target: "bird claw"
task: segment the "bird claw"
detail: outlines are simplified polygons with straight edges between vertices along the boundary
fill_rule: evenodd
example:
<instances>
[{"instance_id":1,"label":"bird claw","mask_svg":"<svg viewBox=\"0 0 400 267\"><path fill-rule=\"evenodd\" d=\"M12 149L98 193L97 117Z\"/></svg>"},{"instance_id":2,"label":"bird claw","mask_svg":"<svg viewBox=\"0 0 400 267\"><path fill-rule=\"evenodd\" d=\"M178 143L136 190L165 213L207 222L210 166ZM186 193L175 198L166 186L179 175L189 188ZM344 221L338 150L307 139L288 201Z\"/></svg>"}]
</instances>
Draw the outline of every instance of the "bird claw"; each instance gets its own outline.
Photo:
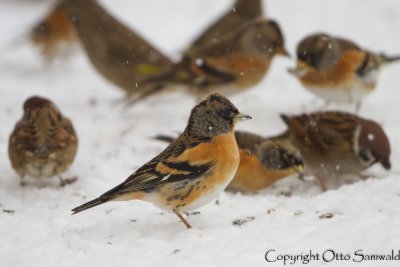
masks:
<instances>
[{"instance_id":1,"label":"bird claw","mask_svg":"<svg viewBox=\"0 0 400 267\"><path fill-rule=\"evenodd\" d=\"M63 178L59 176L60 182L60 187L64 187L65 186L73 183L76 182L78 178L76 177L75 177L64 179Z\"/></svg>"}]
</instances>

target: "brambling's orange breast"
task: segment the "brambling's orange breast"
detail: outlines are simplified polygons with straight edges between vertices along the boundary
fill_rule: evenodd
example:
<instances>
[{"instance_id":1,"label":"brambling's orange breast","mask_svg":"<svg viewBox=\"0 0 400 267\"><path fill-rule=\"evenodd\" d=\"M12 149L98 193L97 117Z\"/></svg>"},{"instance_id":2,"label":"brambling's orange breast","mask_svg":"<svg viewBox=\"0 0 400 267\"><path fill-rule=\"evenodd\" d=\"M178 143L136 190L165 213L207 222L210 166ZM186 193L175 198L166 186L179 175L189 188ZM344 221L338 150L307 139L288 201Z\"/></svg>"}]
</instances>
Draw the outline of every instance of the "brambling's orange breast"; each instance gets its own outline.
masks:
<instances>
[{"instance_id":1,"label":"brambling's orange breast","mask_svg":"<svg viewBox=\"0 0 400 267\"><path fill-rule=\"evenodd\" d=\"M214 199L222 192L233 178L239 164L239 153L233 132L215 137L209 142L201 144L197 146L187 150L174 160L178 162L183 161L190 162L191 165L199 165L212 163L212 165L209 171L201 177L186 181L179 182L175 184L167 184L161 187L157 193L158 197L151 197L150 201L163 208L182 210L191 210L202 206Z\"/></svg>"},{"instance_id":2,"label":"brambling's orange breast","mask_svg":"<svg viewBox=\"0 0 400 267\"><path fill-rule=\"evenodd\" d=\"M312 69L308 70L304 76L300 78L301 82L306 86L317 86L320 88L333 88L338 87L351 86L355 82L357 78L355 73L357 68L361 63L365 56L365 52L361 51L353 50L348 50L343 52L341 57L339 61L329 70L325 71L319 71L316 69Z\"/></svg>"}]
</instances>

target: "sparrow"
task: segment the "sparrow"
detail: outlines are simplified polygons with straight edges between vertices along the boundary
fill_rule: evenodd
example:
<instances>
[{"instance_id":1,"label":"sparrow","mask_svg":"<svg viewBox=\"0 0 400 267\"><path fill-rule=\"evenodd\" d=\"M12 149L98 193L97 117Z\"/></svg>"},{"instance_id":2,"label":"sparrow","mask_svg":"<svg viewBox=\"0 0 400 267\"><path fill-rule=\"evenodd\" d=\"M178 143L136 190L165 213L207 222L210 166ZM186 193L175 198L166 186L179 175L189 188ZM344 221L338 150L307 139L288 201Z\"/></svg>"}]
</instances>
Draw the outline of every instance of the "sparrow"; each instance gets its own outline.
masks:
<instances>
[{"instance_id":1,"label":"sparrow","mask_svg":"<svg viewBox=\"0 0 400 267\"><path fill-rule=\"evenodd\" d=\"M262 5L261 0L236 0L231 9L229 10L207 28L201 35L197 37L184 54L187 55L195 54L199 50L210 45L214 45L227 36L231 36L235 31L248 22L259 17L263 16Z\"/></svg>"},{"instance_id":2,"label":"sparrow","mask_svg":"<svg viewBox=\"0 0 400 267\"><path fill-rule=\"evenodd\" d=\"M233 178L239 164L239 152L234 133L235 122L252 118L250 116L240 113L236 107L224 96L217 94L212 94L193 108L184 132L161 153L138 169L120 184L93 200L73 209L74 214L113 200L141 200L153 203L162 209L171 210L177 215L187 228L191 228L190 224L184 219L180 212L193 210L206 204L218 196L226 187Z\"/></svg>"},{"instance_id":3,"label":"sparrow","mask_svg":"<svg viewBox=\"0 0 400 267\"><path fill-rule=\"evenodd\" d=\"M62 0L60 4L61 8L67 13L80 42L94 68L106 79L126 92L129 97L138 94L145 96L150 92L158 91L159 85L145 81L150 76L160 73L168 68L172 63L170 59L139 35L112 16L101 6L94 0Z\"/></svg>"},{"instance_id":4,"label":"sparrow","mask_svg":"<svg viewBox=\"0 0 400 267\"><path fill-rule=\"evenodd\" d=\"M297 66L293 69L288 69L290 73L295 75L304 87L316 95L329 101L340 102L355 103L358 111L363 98L374 90L376 86L379 70L388 63L400 60L400 56L391 57L384 54L377 54L361 48L351 41L321 33L317 33L306 37L297 45Z\"/></svg>"},{"instance_id":5,"label":"sparrow","mask_svg":"<svg viewBox=\"0 0 400 267\"><path fill-rule=\"evenodd\" d=\"M279 26L275 21L263 18L259 18L247 23L235 32L232 36L228 36L220 40L217 44L208 46L189 56L184 57L181 61L175 64L174 67L160 75L150 78L151 81L157 81L164 85L177 84L189 86L197 97L201 99L204 95L217 92L225 95L229 95L240 92L252 87L262 80L268 70L273 57L278 54L283 55L288 55L284 47L284 41L282 33Z\"/></svg>"},{"instance_id":6,"label":"sparrow","mask_svg":"<svg viewBox=\"0 0 400 267\"><path fill-rule=\"evenodd\" d=\"M365 119L349 113L335 111L319 112L308 114L303 114L295 116L281 115L281 117L289 129L280 136L281 139L286 139L297 147L303 157L305 164L305 172L308 172L316 178L320 184L321 188L325 191L327 182L338 181L342 177L346 175L353 175L362 177L361 172L365 170L376 163L380 163L387 170L391 169L390 156L391 150L389 140L381 126L377 123L371 120Z\"/></svg>"},{"instance_id":7,"label":"sparrow","mask_svg":"<svg viewBox=\"0 0 400 267\"><path fill-rule=\"evenodd\" d=\"M67 13L60 6L61 1L58 1L47 15L40 21L34 26L30 32L30 39L33 43L39 47L43 55L46 59L51 60L60 51L60 47L65 44L71 45L77 41L75 33L73 28L69 20Z\"/></svg>"},{"instance_id":8,"label":"sparrow","mask_svg":"<svg viewBox=\"0 0 400 267\"><path fill-rule=\"evenodd\" d=\"M27 175L33 177L49 177L58 176L62 186L75 182L77 178L63 179L61 175L73 162L77 151L78 139L71 121L62 115L58 108L49 100L38 96L34 96L26 100L23 106L23 116L17 123L9 139L9 156L13 169L21 176L21 184L24 185L23 178Z\"/></svg>"},{"instance_id":9,"label":"sparrow","mask_svg":"<svg viewBox=\"0 0 400 267\"><path fill-rule=\"evenodd\" d=\"M235 136L239 149L240 159L240 163L237 171L233 179L226 189L229 191L239 191L245 193L254 193L269 187L279 180L296 173L301 174L303 169L303 160L298 149L285 139L273 138L266 138L259 135L243 131L236 131ZM176 138L165 135L156 135L154 139L167 142L172 142Z\"/></svg>"}]
</instances>

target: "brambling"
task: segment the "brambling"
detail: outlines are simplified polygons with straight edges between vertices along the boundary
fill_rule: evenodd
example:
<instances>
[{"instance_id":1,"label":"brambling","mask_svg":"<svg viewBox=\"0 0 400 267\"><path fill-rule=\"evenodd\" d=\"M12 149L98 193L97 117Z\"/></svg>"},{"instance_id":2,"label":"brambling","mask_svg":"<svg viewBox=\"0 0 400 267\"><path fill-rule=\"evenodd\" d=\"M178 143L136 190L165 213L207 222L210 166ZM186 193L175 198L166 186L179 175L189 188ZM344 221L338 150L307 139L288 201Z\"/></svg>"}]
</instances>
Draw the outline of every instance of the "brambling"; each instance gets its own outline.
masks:
<instances>
[{"instance_id":1,"label":"brambling","mask_svg":"<svg viewBox=\"0 0 400 267\"><path fill-rule=\"evenodd\" d=\"M265 138L255 134L240 131L236 131L235 136L239 148L240 162L238 169L233 179L226 190L237 191L248 193L253 193L269 187L277 181L291 175L297 173L301 174L303 167L303 160L298 150L289 142L285 139L281 140L277 138ZM175 138L163 135L157 135L155 139L168 142L172 142Z\"/></svg>"},{"instance_id":2,"label":"brambling","mask_svg":"<svg viewBox=\"0 0 400 267\"><path fill-rule=\"evenodd\" d=\"M96 0L63 0L61 3L63 10L67 11L71 20L72 24L85 51L90 61L97 71L105 78L125 91L130 96L138 94L146 96L150 90L152 93L158 89L158 85L149 82L144 80L150 76L158 74L168 68L172 63L169 58L164 55L140 36L109 14L103 7L98 4Z\"/></svg>"},{"instance_id":3,"label":"brambling","mask_svg":"<svg viewBox=\"0 0 400 267\"><path fill-rule=\"evenodd\" d=\"M217 44L220 40L232 35L235 31L248 22L256 18L261 17L263 13L261 0L236 0L234 4L231 9L224 14L217 20L208 27L201 35L197 37L194 41L189 47L185 53L187 55L197 54L196 52L208 46Z\"/></svg>"},{"instance_id":4,"label":"brambling","mask_svg":"<svg viewBox=\"0 0 400 267\"><path fill-rule=\"evenodd\" d=\"M222 93L228 95L246 90L261 81L267 71L274 56L278 54L283 55L288 55L284 47L284 41L282 33L278 25L275 21L259 18L246 24L234 33L232 37L226 37L215 45L207 46L196 53L185 57L170 70L157 77L150 78L150 80L158 80L165 85L172 84L182 84L192 88L192 92L200 98L207 94L215 92Z\"/></svg>"},{"instance_id":5,"label":"brambling","mask_svg":"<svg viewBox=\"0 0 400 267\"><path fill-rule=\"evenodd\" d=\"M340 102L357 103L357 111L364 97L375 89L380 68L388 63L395 61L400 60L400 56L396 57L390 57L383 54L376 54L361 48L350 41L340 38L334 37L321 33L317 33L307 37L300 42L297 47L297 67L288 71L297 77L304 87L316 95L329 101Z\"/></svg>"},{"instance_id":6,"label":"brambling","mask_svg":"<svg viewBox=\"0 0 400 267\"><path fill-rule=\"evenodd\" d=\"M357 175L362 178L361 172L376 163L380 163L387 170L391 169L390 158L391 149L388 138L380 125L374 121L362 118L348 113L340 112L315 112L317 113L305 114L294 116L281 115L289 129L282 136L287 138L292 144L298 148L304 159L306 171L310 172L319 182L322 189L326 190L325 182L334 182L346 175Z\"/></svg>"},{"instance_id":7,"label":"brambling","mask_svg":"<svg viewBox=\"0 0 400 267\"><path fill-rule=\"evenodd\" d=\"M53 58L57 53L60 49L61 45L65 44L69 45L76 42L76 36L67 14L60 6L61 1L58 1L56 5L52 9L41 21L34 26L30 33L30 38L32 42L38 46L41 50L43 56L49 60Z\"/></svg>"},{"instance_id":8,"label":"brambling","mask_svg":"<svg viewBox=\"0 0 400 267\"><path fill-rule=\"evenodd\" d=\"M193 210L206 204L219 195L226 187L232 179L239 165L239 153L234 134L234 129L236 122L250 118L250 116L240 113L237 109L228 99L221 95L213 94L194 107L191 112L187 126L183 133L167 147L164 151L141 167L120 184L97 198L73 209L74 214L112 200L141 200L150 202L163 209L172 210L187 227L191 228L190 224L183 218L180 212Z\"/></svg>"},{"instance_id":9,"label":"brambling","mask_svg":"<svg viewBox=\"0 0 400 267\"><path fill-rule=\"evenodd\" d=\"M62 115L58 108L50 101L42 97L35 96L26 100L23 106L23 117L19 120L10 136L9 143L9 157L13 168L21 177L21 184L24 185L23 178L27 175L33 177L49 177L58 176L62 186L68 184L75 182L77 178L67 179L63 179L60 174L67 170L74 160L77 151L78 139L70 120Z\"/></svg>"}]
</instances>

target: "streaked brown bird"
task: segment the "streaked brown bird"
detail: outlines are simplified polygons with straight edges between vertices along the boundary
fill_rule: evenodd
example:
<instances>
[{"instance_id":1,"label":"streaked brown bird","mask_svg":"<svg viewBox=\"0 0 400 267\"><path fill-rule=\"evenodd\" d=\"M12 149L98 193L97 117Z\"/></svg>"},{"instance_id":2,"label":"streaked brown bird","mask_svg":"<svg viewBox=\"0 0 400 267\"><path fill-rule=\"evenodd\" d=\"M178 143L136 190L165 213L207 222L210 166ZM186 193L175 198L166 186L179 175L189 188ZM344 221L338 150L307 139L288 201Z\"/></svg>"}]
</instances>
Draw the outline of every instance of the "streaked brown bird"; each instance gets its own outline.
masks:
<instances>
[{"instance_id":1,"label":"streaked brown bird","mask_svg":"<svg viewBox=\"0 0 400 267\"><path fill-rule=\"evenodd\" d=\"M159 76L149 80L156 80L165 85L178 84L182 84L191 87L193 92L200 98L210 93L216 92L228 95L241 92L252 87L262 80L267 72L274 56L278 54L283 55L288 55L284 47L284 38L279 26L275 21L258 18L244 25L231 36L225 38L219 41L216 45L208 46L194 54L185 57L170 70Z\"/></svg>"},{"instance_id":2,"label":"streaked brown bird","mask_svg":"<svg viewBox=\"0 0 400 267\"><path fill-rule=\"evenodd\" d=\"M305 171L313 175L319 182L322 189L326 190L326 183L336 182L346 175L354 175L364 178L360 173L374 164L379 163L387 170L391 169L390 156L391 151L389 140L381 126L377 123L371 120L365 119L349 113L329 111L331 112L319 112L294 116L282 115L282 118L289 128L280 138L286 137L293 145L297 147L303 157L305 164Z\"/></svg>"},{"instance_id":3,"label":"streaked brown bird","mask_svg":"<svg viewBox=\"0 0 400 267\"><path fill-rule=\"evenodd\" d=\"M48 60L50 60L54 58L56 54L62 50L64 44L68 46L76 42L77 40L74 30L65 11L60 6L61 1L58 1L46 16L39 22L34 26L30 33L30 38L33 43L39 47L44 57Z\"/></svg>"},{"instance_id":4,"label":"streaked brown bird","mask_svg":"<svg viewBox=\"0 0 400 267\"><path fill-rule=\"evenodd\" d=\"M296 173L300 175L303 169L303 160L298 150L290 143L285 139L281 140L277 138L265 138L261 136L247 132L240 131L236 131L235 135L239 149L240 157L240 163L237 171L231 183L228 185L227 190L232 191L238 191L248 193L253 193L269 187L279 180ZM168 142L172 142L174 138L170 136L162 135L158 135L154 139Z\"/></svg>"},{"instance_id":5,"label":"streaked brown bird","mask_svg":"<svg viewBox=\"0 0 400 267\"><path fill-rule=\"evenodd\" d=\"M137 170L122 183L95 199L73 209L74 214L82 211L113 200L141 200L150 202L163 209L172 210L187 227L191 229L190 225L179 212L193 210L206 204L218 196L226 187L234 176L239 164L239 153L234 133L234 128L237 121L251 118L247 115L240 113L234 105L226 98L214 93L193 108L186 128L183 133L162 152Z\"/></svg>"},{"instance_id":6,"label":"streaked brown bird","mask_svg":"<svg viewBox=\"0 0 400 267\"><path fill-rule=\"evenodd\" d=\"M103 7L98 4L96 0L63 0L60 5L68 13L75 30L84 49L92 64L99 73L109 81L125 91L130 96L138 94L144 96L157 90L159 86L144 80L150 76L158 74L169 68L172 64L169 58L140 36L109 14Z\"/></svg>"},{"instance_id":7,"label":"streaked brown bird","mask_svg":"<svg viewBox=\"0 0 400 267\"><path fill-rule=\"evenodd\" d=\"M361 48L352 42L341 38L333 37L323 33L317 33L306 37L297 45L297 67L288 71L296 76L305 88L320 97L329 101L355 103L359 109L362 99L374 90L376 86L379 70L388 63L400 60L400 56L391 57L384 54L377 54Z\"/></svg>"},{"instance_id":8,"label":"streaked brown bird","mask_svg":"<svg viewBox=\"0 0 400 267\"><path fill-rule=\"evenodd\" d=\"M198 51L204 49L205 47L215 45L227 37L231 36L241 27L248 22L262 16L263 14L263 9L261 0L236 0L232 7L224 14L208 27L201 35L197 37L184 54L189 55L197 54Z\"/></svg>"},{"instance_id":9,"label":"streaked brown bird","mask_svg":"<svg viewBox=\"0 0 400 267\"><path fill-rule=\"evenodd\" d=\"M58 108L50 101L42 97L35 96L26 100L23 107L24 113L22 118L16 125L9 139L9 157L13 168L21 177L21 184L24 184L23 178L27 175L33 177L49 177L58 176L62 185L70 184L77 178L63 179L60 174L67 170L74 160L77 151L78 139L70 120L62 115Z\"/></svg>"}]
</instances>

